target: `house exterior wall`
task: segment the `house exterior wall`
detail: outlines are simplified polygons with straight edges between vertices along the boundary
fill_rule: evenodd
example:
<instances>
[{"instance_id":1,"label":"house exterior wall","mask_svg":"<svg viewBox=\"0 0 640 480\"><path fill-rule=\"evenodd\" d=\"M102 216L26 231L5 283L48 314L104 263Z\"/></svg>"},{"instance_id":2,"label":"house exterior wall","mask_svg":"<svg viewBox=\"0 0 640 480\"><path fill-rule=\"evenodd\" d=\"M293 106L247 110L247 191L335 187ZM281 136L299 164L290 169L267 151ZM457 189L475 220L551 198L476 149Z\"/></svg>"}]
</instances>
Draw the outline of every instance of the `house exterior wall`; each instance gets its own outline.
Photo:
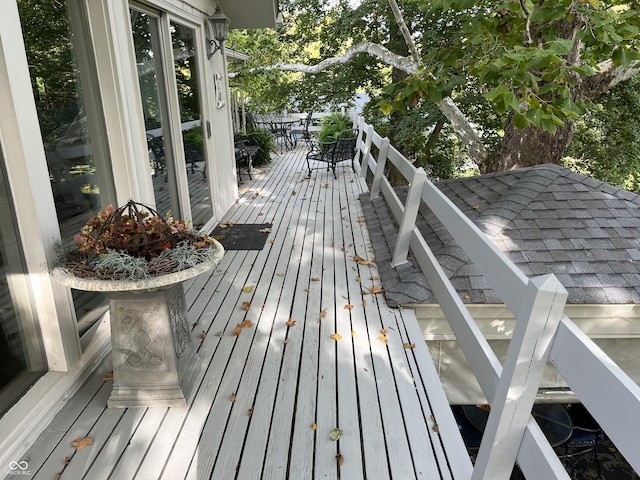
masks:
<instances>
[{"instance_id":1,"label":"house exterior wall","mask_svg":"<svg viewBox=\"0 0 640 480\"><path fill-rule=\"evenodd\" d=\"M54 246L61 236L45 147L36 107L17 0L0 1L0 155L10 192L18 239L25 274L11 284L20 283L20 290L13 291L11 298L21 317L31 321L34 350L42 349L40 360L32 360L44 374L0 419L0 472L13 451L37 433L37 429L60 408L70 393L108 352L109 338L105 320L98 321L91 337L81 339L71 291L51 279L49 269L55 258ZM75 59L81 72L86 118L92 137L93 156L110 177L100 192L113 203L122 204L131 198L149 204L155 203L147 133L142 106L131 20L130 7L153 10L168 29L170 20L186 25L195 32L197 62L199 70L200 120L204 132L203 145L206 167L203 181L209 189L212 214L200 225L205 232L211 229L238 197L228 83L224 52L207 59L208 16L215 10L215 2L208 0L130 2L126 0L67 0L69 23L87 41L76 44ZM176 180L186 218L191 219L185 173L179 172ZM274 9L274 0L263 0L258 3ZM248 21L238 12L237 24ZM171 68L166 71L173 74L173 63L167 62ZM7 224L1 226L2 234L7 232ZM163 39L171 48L171 37ZM159 94L171 96L166 88Z\"/></svg>"},{"instance_id":2,"label":"house exterior wall","mask_svg":"<svg viewBox=\"0 0 640 480\"><path fill-rule=\"evenodd\" d=\"M618 365L637 383L640 384L640 360L637 356L637 347L640 336L640 306L633 304L622 305L566 305L565 314L601 348ZM449 400L451 404L483 404L487 402L463 353L440 307L436 305L418 305L413 307ZM469 311L497 357L503 362L506 356L515 323L514 315L503 305L468 305ZM547 364L541 385L537 401L552 402L576 401L575 397L552 365Z\"/></svg>"}]
</instances>

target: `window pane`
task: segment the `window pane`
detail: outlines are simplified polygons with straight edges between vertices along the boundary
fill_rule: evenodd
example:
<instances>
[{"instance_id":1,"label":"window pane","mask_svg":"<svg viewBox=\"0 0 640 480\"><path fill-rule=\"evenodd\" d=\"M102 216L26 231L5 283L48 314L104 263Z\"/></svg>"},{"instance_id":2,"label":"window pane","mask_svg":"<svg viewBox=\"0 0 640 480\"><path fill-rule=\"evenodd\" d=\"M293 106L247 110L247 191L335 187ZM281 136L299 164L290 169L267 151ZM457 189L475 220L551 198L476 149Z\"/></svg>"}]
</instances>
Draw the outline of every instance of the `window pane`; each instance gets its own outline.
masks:
<instances>
[{"instance_id":1,"label":"window pane","mask_svg":"<svg viewBox=\"0 0 640 480\"><path fill-rule=\"evenodd\" d=\"M63 241L70 241L86 222L92 212L96 212L111 201L102 194L113 191L109 160L103 149L97 148L91 136L102 131L101 127L89 121L88 108L93 108L93 118L101 117L94 104L88 105L84 102L79 70L75 56L75 48L85 45L80 36L73 34L66 1L19 0L18 4L29 65L31 79L47 161L55 205ZM81 330L90 327L106 309L106 295L72 290L76 312Z\"/></svg>"},{"instance_id":2,"label":"window pane","mask_svg":"<svg viewBox=\"0 0 640 480\"><path fill-rule=\"evenodd\" d=\"M27 311L31 303L19 240L17 234L13 207L2 156L2 150L0 144L0 217L2 221L0 225L0 418L45 370L45 365L39 333L31 310Z\"/></svg>"},{"instance_id":3,"label":"window pane","mask_svg":"<svg viewBox=\"0 0 640 480\"><path fill-rule=\"evenodd\" d=\"M213 215L211 197L206 179L206 169L204 155L203 131L201 122L200 97L196 59L196 51L195 30L173 22L171 26L174 58L174 68L177 84L183 142L188 181L189 193L193 225L196 229L202 227Z\"/></svg>"}]
</instances>

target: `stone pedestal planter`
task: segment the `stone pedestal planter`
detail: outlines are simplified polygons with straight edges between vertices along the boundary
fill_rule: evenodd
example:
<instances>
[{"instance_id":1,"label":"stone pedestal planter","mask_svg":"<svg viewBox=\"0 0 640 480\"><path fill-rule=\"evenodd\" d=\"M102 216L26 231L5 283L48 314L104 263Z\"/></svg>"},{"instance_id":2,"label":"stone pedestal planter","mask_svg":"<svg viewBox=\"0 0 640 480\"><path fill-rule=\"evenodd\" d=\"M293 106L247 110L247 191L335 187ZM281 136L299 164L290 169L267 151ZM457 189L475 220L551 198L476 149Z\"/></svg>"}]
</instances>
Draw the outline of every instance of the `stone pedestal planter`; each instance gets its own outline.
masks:
<instances>
[{"instance_id":1,"label":"stone pedestal planter","mask_svg":"<svg viewBox=\"0 0 640 480\"><path fill-rule=\"evenodd\" d=\"M194 267L171 274L140 280L100 280L75 277L58 268L51 273L55 279L66 286L82 290L108 292L110 297L110 318L114 381L113 391L107 406L118 408L160 406L186 406L186 398L198 368L199 361L191 337L191 327L187 318L187 310L182 282L213 268L218 264L224 253L222 246L217 243L218 254L212 259Z\"/></svg>"}]
</instances>

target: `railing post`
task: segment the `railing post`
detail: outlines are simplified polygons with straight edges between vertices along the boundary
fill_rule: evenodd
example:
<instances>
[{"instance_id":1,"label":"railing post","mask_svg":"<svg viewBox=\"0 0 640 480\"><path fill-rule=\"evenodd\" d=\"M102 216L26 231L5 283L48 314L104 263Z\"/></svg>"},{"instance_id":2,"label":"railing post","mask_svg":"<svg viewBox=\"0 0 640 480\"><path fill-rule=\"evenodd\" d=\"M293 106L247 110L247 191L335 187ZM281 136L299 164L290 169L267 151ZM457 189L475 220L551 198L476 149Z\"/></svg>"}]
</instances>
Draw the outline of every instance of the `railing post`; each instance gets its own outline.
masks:
<instances>
[{"instance_id":1,"label":"railing post","mask_svg":"<svg viewBox=\"0 0 640 480\"><path fill-rule=\"evenodd\" d=\"M384 176L384 171L386 163L390 143L389 139L386 137L382 139L378 155L376 162L376 168L371 188L370 198L375 199L379 197L381 185L382 180Z\"/></svg>"},{"instance_id":2,"label":"railing post","mask_svg":"<svg viewBox=\"0 0 640 480\"><path fill-rule=\"evenodd\" d=\"M494 397L490 402L491 410L485 429L472 476L472 480L489 479L508 479L511 474L527 423L529 422L536 393L540 384L552 341L563 313L567 295L566 291L554 275L550 274L530 279L523 296L511 342Z\"/></svg>"},{"instance_id":3,"label":"railing post","mask_svg":"<svg viewBox=\"0 0 640 480\"><path fill-rule=\"evenodd\" d=\"M395 246L391 265L395 267L406 262L412 233L414 228L421 201L422 191L427 179L426 173L421 166L415 172L409 188Z\"/></svg>"},{"instance_id":4,"label":"railing post","mask_svg":"<svg viewBox=\"0 0 640 480\"><path fill-rule=\"evenodd\" d=\"M367 173L368 169L369 159L373 137L374 129L373 125L368 125L362 120L362 124L367 126L366 134L366 138L364 148L360 151L362 151L362 156L361 169L360 174L362 178L366 178Z\"/></svg>"}]
</instances>

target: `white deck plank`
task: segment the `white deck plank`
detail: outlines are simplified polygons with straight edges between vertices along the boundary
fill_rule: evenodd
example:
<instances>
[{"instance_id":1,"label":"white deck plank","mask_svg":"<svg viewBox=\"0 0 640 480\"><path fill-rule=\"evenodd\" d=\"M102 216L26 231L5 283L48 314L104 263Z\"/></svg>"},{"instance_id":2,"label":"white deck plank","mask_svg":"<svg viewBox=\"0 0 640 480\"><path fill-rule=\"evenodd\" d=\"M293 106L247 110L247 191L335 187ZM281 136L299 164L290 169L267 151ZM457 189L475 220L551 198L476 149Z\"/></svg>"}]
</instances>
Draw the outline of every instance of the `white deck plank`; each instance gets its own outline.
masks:
<instances>
[{"instance_id":1,"label":"white deck plank","mask_svg":"<svg viewBox=\"0 0 640 480\"><path fill-rule=\"evenodd\" d=\"M446 461L463 463L453 478L469 476L461 440L433 368L426 346L406 351L402 343L421 341L419 329L412 314L388 309L382 296L369 294L368 288L380 284L357 196L363 188L359 177L348 169L338 168L338 179L320 169L307 179L302 147L284 155L243 187L239 201L222 221L236 223L273 223L269 241L261 251L228 251L216 269L184 284L194 342L200 346L198 353L203 363L185 408L106 409L110 386L97 378L110 368L108 361L75 396L28 452L31 464L38 468L34 479L49 479L64 468L64 456L71 457L61 478L166 480L224 478L248 479L381 478L451 478ZM74 453L71 439L93 437L94 444ZM235 337L231 333L236 324L248 319L254 324ZM433 408L442 433L432 432L430 417ZM344 431L336 442L329 436L334 427ZM386 345L378 339L382 329L388 329ZM370 261L369 266L356 262L354 255ZM330 339L332 333L339 333L343 340ZM244 301L251 303L248 311L241 308ZM252 292L242 291L248 285L255 286ZM297 323L288 327L289 317Z\"/></svg>"}]
</instances>

